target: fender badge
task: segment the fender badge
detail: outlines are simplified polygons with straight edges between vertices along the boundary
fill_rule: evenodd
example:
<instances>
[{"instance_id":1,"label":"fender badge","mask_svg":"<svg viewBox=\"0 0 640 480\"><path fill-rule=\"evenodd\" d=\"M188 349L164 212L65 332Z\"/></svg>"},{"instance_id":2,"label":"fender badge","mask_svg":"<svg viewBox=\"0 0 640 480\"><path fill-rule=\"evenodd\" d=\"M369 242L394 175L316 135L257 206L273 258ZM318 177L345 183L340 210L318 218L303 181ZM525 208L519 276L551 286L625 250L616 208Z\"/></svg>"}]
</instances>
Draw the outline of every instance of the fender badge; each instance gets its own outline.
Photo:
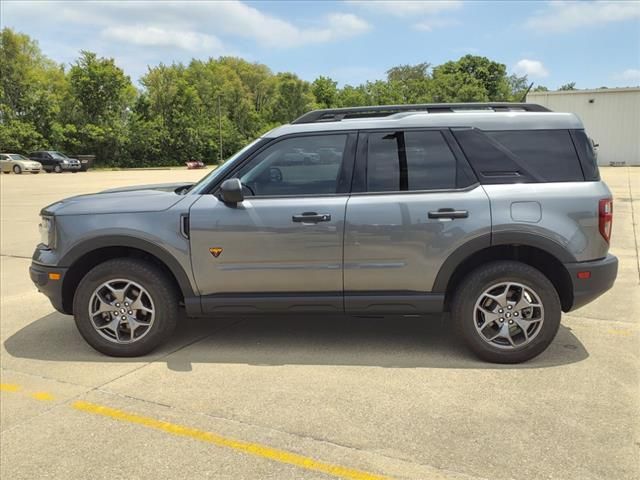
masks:
<instances>
[{"instance_id":1,"label":"fender badge","mask_svg":"<svg viewBox=\"0 0 640 480\"><path fill-rule=\"evenodd\" d=\"M212 247L209 249L210 253L215 257L213 258L218 258L222 252L223 250L223 248L219 247Z\"/></svg>"}]
</instances>

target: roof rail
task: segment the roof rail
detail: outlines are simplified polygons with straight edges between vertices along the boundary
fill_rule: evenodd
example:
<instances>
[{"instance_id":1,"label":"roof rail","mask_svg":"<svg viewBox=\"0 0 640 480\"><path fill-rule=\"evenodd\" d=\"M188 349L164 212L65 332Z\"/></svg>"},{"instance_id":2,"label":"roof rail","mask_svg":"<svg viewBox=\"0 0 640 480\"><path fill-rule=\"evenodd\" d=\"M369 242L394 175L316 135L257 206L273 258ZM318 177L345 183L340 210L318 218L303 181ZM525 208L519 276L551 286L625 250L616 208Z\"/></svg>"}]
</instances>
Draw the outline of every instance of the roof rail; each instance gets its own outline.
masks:
<instances>
[{"instance_id":1,"label":"roof rail","mask_svg":"<svg viewBox=\"0 0 640 480\"><path fill-rule=\"evenodd\" d=\"M549 112L550 110L543 106L537 104L527 103L497 102L487 103L451 103L429 104L390 105L353 107L315 110L304 114L290 123L295 124L338 121L349 118L367 118L382 117L402 112L450 113L465 110L492 110L498 112L508 111Z\"/></svg>"}]
</instances>

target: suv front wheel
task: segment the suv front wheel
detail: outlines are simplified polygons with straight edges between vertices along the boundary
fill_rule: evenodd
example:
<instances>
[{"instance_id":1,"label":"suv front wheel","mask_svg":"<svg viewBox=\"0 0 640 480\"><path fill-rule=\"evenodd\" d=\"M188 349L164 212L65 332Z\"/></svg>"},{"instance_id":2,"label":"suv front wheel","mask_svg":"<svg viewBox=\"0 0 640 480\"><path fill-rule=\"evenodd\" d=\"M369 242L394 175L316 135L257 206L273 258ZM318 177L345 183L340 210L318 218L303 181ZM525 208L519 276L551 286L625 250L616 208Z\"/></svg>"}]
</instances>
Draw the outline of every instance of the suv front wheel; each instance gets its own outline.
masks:
<instances>
[{"instance_id":1,"label":"suv front wheel","mask_svg":"<svg viewBox=\"0 0 640 480\"><path fill-rule=\"evenodd\" d=\"M173 284L162 271L152 264L141 260L126 258L107 261L94 267L80 282L74 298L74 316L77 327L83 337L93 348L107 355L121 357L132 357L146 354L168 339L175 327L179 313L177 296Z\"/></svg>"},{"instance_id":2,"label":"suv front wheel","mask_svg":"<svg viewBox=\"0 0 640 480\"><path fill-rule=\"evenodd\" d=\"M468 275L455 292L451 306L452 316L458 333L469 347L481 358L487 361L498 363L517 363L526 361L538 355L545 350L554 338L560 325L561 313L561 305L557 291L547 277L538 270L526 264L513 261L499 261L486 264L478 268Z\"/></svg>"}]
</instances>

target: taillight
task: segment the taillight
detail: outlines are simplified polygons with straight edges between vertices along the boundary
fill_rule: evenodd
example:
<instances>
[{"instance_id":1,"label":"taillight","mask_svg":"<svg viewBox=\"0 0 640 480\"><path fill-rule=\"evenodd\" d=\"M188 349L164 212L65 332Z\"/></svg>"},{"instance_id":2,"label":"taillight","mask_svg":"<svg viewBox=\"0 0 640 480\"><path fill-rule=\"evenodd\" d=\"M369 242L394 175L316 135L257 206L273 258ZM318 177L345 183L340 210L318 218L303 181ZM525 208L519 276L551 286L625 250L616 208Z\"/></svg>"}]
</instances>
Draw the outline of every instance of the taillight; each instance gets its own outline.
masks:
<instances>
[{"instance_id":1,"label":"taillight","mask_svg":"<svg viewBox=\"0 0 640 480\"><path fill-rule=\"evenodd\" d=\"M613 200L610 198L599 200L599 229L600 233L607 243L610 243L612 225L613 213Z\"/></svg>"}]
</instances>

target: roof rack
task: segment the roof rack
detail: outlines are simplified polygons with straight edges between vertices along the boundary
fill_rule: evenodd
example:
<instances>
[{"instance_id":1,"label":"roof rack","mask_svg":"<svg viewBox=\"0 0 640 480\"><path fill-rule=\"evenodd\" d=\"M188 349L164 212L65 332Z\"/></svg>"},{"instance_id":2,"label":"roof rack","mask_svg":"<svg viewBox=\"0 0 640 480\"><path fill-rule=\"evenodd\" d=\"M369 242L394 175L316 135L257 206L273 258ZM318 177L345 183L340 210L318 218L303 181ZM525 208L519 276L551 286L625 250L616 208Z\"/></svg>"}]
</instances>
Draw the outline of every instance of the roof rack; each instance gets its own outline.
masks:
<instances>
[{"instance_id":1,"label":"roof rack","mask_svg":"<svg viewBox=\"0 0 640 480\"><path fill-rule=\"evenodd\" d=\"M303 115L291 122L293 124L339 121L350 118L368 118L383 117L402 112L450 113L465 110L492 110L497 112L512 111L541 112L549 112L550 110L543 106L537 104L527 103L495 102L489 103L458 103L394 105L372 106L355 107L314 110Z\"/></svg>"}]
</instances>

